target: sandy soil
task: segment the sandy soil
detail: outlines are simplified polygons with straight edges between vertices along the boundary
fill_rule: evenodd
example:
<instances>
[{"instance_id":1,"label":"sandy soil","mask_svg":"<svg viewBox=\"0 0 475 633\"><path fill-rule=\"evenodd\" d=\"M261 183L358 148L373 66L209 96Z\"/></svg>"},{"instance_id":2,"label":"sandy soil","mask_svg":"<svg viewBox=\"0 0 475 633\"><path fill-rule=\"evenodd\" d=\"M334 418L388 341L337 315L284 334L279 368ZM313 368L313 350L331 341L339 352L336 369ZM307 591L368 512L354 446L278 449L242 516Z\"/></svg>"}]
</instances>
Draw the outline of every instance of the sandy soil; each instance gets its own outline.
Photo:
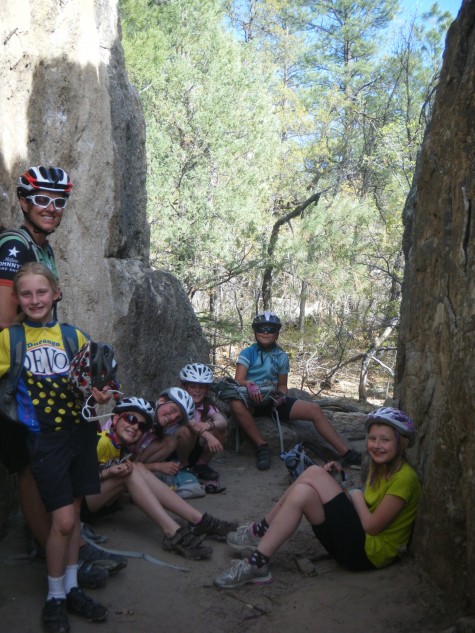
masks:
<instances>
[{"instance_id":1,"label":"sandy soil","mask_svg":"<svg viewBox=\"0 0 475 633\"><path fill-rule=\"evenodd\" d=\"M360 573L349 573L327 558L305 522L272 560L273 584L258 587L248 586L232 591L218 591L212 584L215 576L228 567L234 553L225 543L213 542L214 553L211 561L189 562L173 554L162 552L160 532L136 507L126 503L120 511L96 521L94 527L98 533L108 535L107 548L145 552L161 560L188 569L181 571L157 565L142 559L130 559L128 567L109 579L107 586L89 593L109 607L109 617L107 623L89 624L71 615L71 631L78 633L96 628L103 633L129 631L136 633L167 632L181 633L250 632L326 631L332 633L394 633L399 632L424 633L445 628L449 617L435 591L410 556L385 570ZM39 615L45 596L45 566L41 561L26 562L14 559L27 550L21 520L17 518L10 533L0 544L0 632L5 633L35 633L41 630ZM272 469L266 472L257 471L252 458L226 451L215 463L227 488L225 493L192 500L192 504L217 516L242 522L261 517L287 485L286 471L281 461L275 457Z\"/></svg>"}]
</instances>

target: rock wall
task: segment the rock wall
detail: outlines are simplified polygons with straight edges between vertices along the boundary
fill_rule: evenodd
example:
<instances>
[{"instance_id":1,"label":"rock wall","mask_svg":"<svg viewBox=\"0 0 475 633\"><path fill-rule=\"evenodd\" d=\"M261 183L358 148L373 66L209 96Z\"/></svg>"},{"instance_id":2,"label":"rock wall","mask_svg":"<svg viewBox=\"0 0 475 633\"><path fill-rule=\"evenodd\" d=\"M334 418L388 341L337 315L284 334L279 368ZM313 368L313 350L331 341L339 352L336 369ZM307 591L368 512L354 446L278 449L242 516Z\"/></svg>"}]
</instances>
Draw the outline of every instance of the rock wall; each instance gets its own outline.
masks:
<instances>
[{"instance_id":1,"label":"rock wall","mask_svg":"<svg viewBox=\"0 0 475 633\"><path fill-rule=\"evenodd\" d=\"M7 226L17 226L22 219L16 196L16 179L31 164L59 164L70 173L74 189L61 226L51 239L56 252L64 295L59 311L60 319L80 326L97 339L111 342L116 346L120 378L127 393L140 393L154 398L164 386L176 384L178 368L190 360L208 360L208 347L187 297L178 281L168 273L149 269L149 231L145 213L146 201L145 125L138 96L127 81L118 23L118 0L40 0L11 0L0 3L1 58L0 110L2 117L0 136L0 221Z\"/></svg>"},{"instance_id":2,"label":"rock wall","mask_svg":"<svg viewBox=\"0 0 475 633\"><path fill-rule=\"evenodd\" d=\"M415 454L424 479L422 500L414 537L414 551L421 564L441 587L445 588L459 607L475 608L475 435L475 365L472 358L475 348L475 141L475 0L466 0L448 34L443 66L431 125L426 134L415 177L414 186L404 211L406 264L398 357L397 390L400 406L413 416L420 428Z\"/></svg>"}]
</instances>

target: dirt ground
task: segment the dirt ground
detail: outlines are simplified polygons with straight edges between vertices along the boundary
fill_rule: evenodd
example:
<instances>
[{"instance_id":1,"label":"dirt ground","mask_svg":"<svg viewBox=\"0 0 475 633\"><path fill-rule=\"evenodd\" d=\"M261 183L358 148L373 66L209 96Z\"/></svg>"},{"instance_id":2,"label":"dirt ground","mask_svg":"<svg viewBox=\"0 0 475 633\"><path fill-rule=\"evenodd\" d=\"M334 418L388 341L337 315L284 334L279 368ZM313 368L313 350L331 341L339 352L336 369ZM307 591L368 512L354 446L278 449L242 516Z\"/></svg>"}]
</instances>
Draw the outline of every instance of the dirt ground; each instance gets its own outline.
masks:
<instances>
[{"instance_id":1,"label":"dirt ground","mask_svg":"<svg viewBox=\"0 0 475 633\"><path fill-rule=\"evenodd\" d=\"M163 633L256 632L323 631L331 633L425 633L444 630L451 621L438 594L421 572L413 559L409 557L384 570L360 573L347 572L326 557L305 521L293 537L272 560L273 583L258 587L249 585L234 591L221 591L213 587L213 578L229 566L234 552L223 542L213 542L213 558L208 561L187 562L181 557L162 551L160 531L135 507L126 502L121 510L94 523L95 532L108 536L106 547L144 552L164 562L186 568L182 571L158 565L142 559L130 559L128 567L109 579L107 586L89 593L109 607L109 617L106 623L89 624L71 615L71 631L79 633L96 629L104 633L132 631L136 633ZM217 516L242 522L261 517L288 484L285 468L279 458L274 458L271 470L262 472L256 470L253 458L228 451L213 462L221 473L222 484L227 486L226 493L190 500L194 506ZM26 541L20 520L17 516L8 535L0 544L0 633L36 633L41 631L39 614L45 597L45 567L42 561L19 561L17 557L26 552Z\"/></svg>"}]
</instances>

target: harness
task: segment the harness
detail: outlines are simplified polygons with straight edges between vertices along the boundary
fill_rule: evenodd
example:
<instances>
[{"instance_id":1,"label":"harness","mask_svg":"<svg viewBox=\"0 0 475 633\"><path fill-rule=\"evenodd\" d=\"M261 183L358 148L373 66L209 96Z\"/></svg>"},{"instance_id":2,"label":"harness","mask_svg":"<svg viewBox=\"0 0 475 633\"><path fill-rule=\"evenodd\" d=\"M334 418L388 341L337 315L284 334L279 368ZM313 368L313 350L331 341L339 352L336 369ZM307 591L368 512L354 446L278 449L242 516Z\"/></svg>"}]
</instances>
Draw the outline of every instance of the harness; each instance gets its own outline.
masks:
<instances>
[{"instance_id":1,"label":"harness","mask_svg":"<svg viewBox=\"0 0 475 633\"><path fill-rule=\"evenodd\" d=\"M3 246L4 241L14 239L26 246L33 254L37 262L44 264L47 268L51 270L57 280L59 277L53 251L48 241L43 248L37 244L25 228L20 228L18 229L7 229L1 232L0 237L0 246Z\"/></svg>"}]
</instances>

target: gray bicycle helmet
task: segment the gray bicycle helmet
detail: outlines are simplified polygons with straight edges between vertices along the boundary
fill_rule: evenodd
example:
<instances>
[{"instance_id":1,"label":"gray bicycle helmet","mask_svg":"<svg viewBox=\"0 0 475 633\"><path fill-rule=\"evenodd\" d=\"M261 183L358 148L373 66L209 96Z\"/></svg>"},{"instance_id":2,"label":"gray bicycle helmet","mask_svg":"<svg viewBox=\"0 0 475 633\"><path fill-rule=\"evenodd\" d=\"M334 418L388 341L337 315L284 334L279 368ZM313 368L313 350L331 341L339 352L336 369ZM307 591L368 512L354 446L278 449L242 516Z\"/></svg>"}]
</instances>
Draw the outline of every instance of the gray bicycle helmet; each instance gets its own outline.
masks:
<instances>
[{"instance_id":1,"label":"gray bicycle helmet","mask_svg":"<svg viewBox=\"0 0 475 633\"><path fill-rule=\"evenodd\" d=\"M145 418L148 425L151 427L153 423L155 412L154 406L149 402L141 398L133 397L125 397L117 402L112 411L113 413L120 414L126 412L134 412L142 414Z\"/></svg>"},{"instance_id":2,"label":"gray bicycle helmet","mask_svg":"<svg viewBox=\"0 0 475 633\"><path fill-rule=\"evenodd\" d=\"M20 176L17 185L17 193L18 197L26 197L37 192L38 190L51 191L61 193L68 199L72 188L72 184L67 173L62 168L54 167L36 166L38 167L31 167Z\"/></svg>"},{"instance_id":3,"label":"gray bicycle helmet","mask_svg":"<svg viewBox=\"0 0 475 633\"><path fill-rule=\"evenodd\" d=\"M281 321L278 316L274 313L270 311L265 311L265 312L257 314L254 318L252 322L252 327L254 330L261 325L273 325L278 332L281 329L282 325Z\"/></svg>"},{"instance_id":4,"label":"gray bicycle helmet","mask_svg":"<svg viewBox=\"0 0 475 633\"><path fill-rule=\"evenodd\" d=\"M413 446L416 433L416 428L413 421L403 412L401 410L390 407L380 407L369 413L365 422L366 431L369 431L371 425L375 423L384 424L391 427L409 440L409 446Z\"/></svg>"},{"instance_id":5,"label":"gray bicycle helmet","mask_svg":"<svg viewBox=\"0 0 475 633\"><path fill-rule=\"evenodd\" d=\"M173 387L160 392L160 397L165 397L179 406L182 414L182 423L186 424L189 420L193 418L195 411L195 406L192 398L184 389Z\"/></svg>"},{"instance_id":6,"label":"gray bicycle helmet","mask_svg":"<svg viewBox=\"0 0 475 633\"><path fill-rule=\"evenodd\" d=\"M203 364L199 363L195 363L191 364L188 364L180 370L179 376L180 380L184 383L188 383L213 384L213 373L211 369L207 366Z\"/></svg>"}]
</instances>

